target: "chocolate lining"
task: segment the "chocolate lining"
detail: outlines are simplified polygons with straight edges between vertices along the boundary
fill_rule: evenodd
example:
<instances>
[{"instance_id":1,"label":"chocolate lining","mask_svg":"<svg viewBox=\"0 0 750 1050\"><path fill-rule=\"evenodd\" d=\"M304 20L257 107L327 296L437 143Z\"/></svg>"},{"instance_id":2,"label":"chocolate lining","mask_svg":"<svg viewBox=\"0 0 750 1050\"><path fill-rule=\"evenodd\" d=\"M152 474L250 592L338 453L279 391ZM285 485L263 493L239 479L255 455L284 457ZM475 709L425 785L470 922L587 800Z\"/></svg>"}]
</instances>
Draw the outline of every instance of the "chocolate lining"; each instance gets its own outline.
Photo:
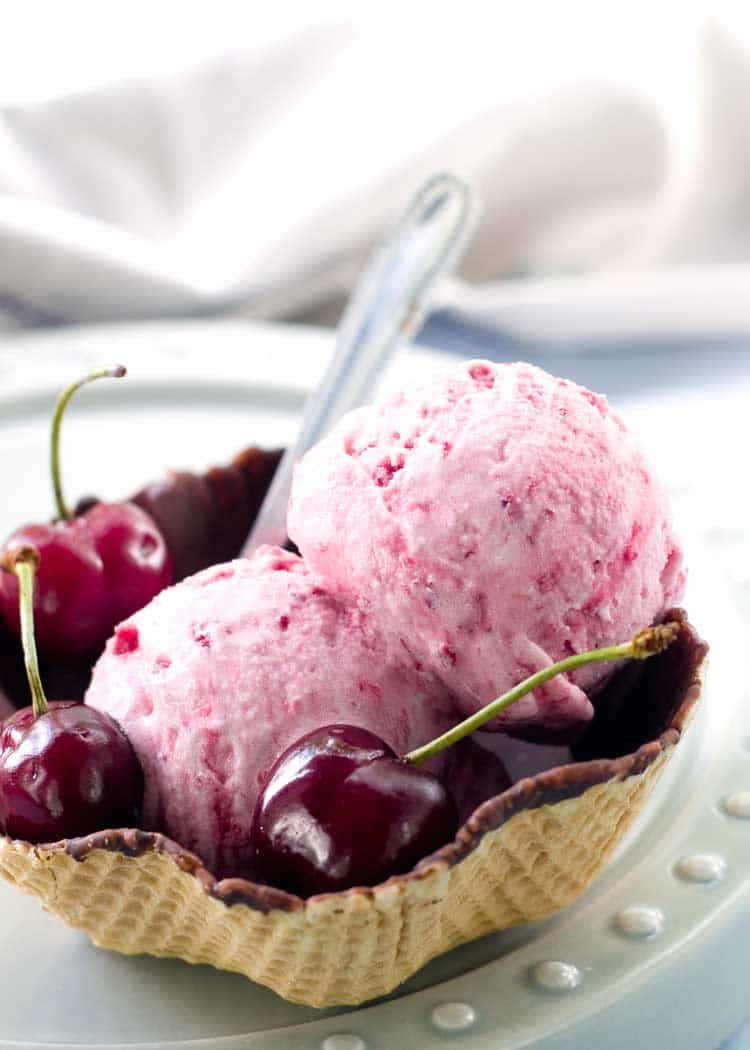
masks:
<instances>
[{"instance_id":1,"label":"chocolate lining","mask_svg":"<svg viewBox=\"0 0 750 1050\"><path fill-rule=\"evenodd\" d=\"M667 716L658 735L629 753L568 763L520 780L501 794L481 804L458 831L455 840L419 862L411 872L391 877L384 885L401 884L421 879L437 867L452 867L476 848L485 834L500 827L518 812L580 796L590 787L614 779L620 780L643 773L664 751L678 743L701 693L701 671L708 649L687 620L684 610L671 610L666 617L681 624L678 640L665 652L645 662L627 666L596 701L604 722L633 703L639 711L657 708ZM239 878L215 879L197 856L161 834L131 829L105 831L36 848L49 851L65 850L74 860L83 861L96 849L115 851L134 858L152 850L169 854L183 871L197 878L205 892L229 906L241 903L265 914L271 910L296 911L306 907L307 901L274 887ZM321 895L342 900L348 896L373 897L374 887L354 887L336 894ZM577 745L583 753L597 740L597 731Z\"/></svg>"},{"instance_id":2,"label":"chocolate lining","mask_svg":"<svg viewBox=\"0 0 750 1050\"><path fill-rule=\"evenodd\" d=\"M262 503L282 454L281 450L265 451L252 446L243 451L226 467L215 467L200 475L185 471L172 471L163 479L144 488L132 500L153 517L165 538L172 554L175 583L211 565L228 561L238 556Z\"/></svg>"}]
</instances>

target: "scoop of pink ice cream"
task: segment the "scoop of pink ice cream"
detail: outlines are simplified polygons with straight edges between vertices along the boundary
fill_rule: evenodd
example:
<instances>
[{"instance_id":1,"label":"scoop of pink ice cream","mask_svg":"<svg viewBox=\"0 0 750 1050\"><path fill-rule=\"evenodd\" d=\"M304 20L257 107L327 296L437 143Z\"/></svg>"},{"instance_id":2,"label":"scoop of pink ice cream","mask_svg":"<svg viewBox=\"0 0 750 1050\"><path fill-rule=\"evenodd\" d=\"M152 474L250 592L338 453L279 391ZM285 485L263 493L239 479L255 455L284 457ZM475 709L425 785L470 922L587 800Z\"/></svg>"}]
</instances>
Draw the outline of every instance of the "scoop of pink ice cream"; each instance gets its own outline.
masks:
<instances>
[{"instance_id":1,"label":"scoop of pink ice cream","mask_svg":"<svg viewBox=\"0 0 750 1050\"><path fill-rule=\"evenodd\" d=\"M217 875L252 871L249 831L256 799L273 762L293 741L315 728L339 721L371 729L400 754L448 727L444 693L420 675L391 664L375 623L356 608L346 608L315 585L299 557L267 546L254 557L211 568L160 594L151 604L119 626L95 668L85 702L112 715L125 730L143 766L145 778L144 827L162 831L196 852Z\"/></svg>"},{"instance_id":2,"label":"scoop of pink ice cream","mask_svg":"<svg viewBox=\"0 0 750 1050\"><path fill-rule=\"evenodd\" d=\"M564 655L623 640L678 601L683 588L682 556L672 530L666 495L628 430L603 397L526 364L492 364L476 360L452 369L445 377L349 414L297 467L288 517L288 528L318 582L342 599L353 600L380 620L381 628L419 664L439 675L468 714L531 673ZM609 671L595 664L569 679L560 677L507 710L495 725L533 734L553 733L586 721L593 715L588 695Z\"/></svg>"}]
</instances>

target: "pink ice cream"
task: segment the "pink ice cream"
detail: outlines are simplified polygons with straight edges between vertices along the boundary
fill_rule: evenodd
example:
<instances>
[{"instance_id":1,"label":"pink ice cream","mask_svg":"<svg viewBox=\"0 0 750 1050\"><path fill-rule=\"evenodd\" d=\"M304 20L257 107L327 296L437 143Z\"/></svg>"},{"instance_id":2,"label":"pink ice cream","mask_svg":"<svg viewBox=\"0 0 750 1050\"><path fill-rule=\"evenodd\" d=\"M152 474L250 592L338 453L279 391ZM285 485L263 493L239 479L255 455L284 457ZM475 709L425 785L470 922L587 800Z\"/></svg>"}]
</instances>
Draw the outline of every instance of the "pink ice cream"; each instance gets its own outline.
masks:
<instances>
[{"instance_id":1,"label":"pink ice cream","mask_svg":"<svg viewBox=\"0 0 750 1050\"><path fill-rule=\"evenodd\" d=\"M414 665L437 674L465 712L471 712L534 671L567 654L624 640L680 599L684 582L681 552L672 530L666 495L626 427L604 398L526 364L493 364L477 361L460 365L440 379L351 413L303 459L296 470L288 519L289 530L318 584L376 618L393 646L411 655ZM596 664L569 678L559 678L516 704L500 717L501 726L528 734L553 733L586 721L593 715L589 694L612 668Z\"/></svg>"},{"instance_id":2,"label":"pink ice cream","mask_svg":"<svg viewBox=\"0 0 750 1050\"><path fill-rule=\"evenodd\" d=\"M250 870L249 830L257 796L273 762L294 741L312 729L338 721L370 728L400 753L432 738L449 724L445 694L432 680L388 660L382 636L373 620L356 607L345 607L316 586L299 557L267 546L252 559L210 568L159 595L153 602L119 627L96 666L85 702L112 715L126 731L143 765L146 785L144 827L163 831L200 855L214 873L239 873Z\"/></svg>"}]
</instances>

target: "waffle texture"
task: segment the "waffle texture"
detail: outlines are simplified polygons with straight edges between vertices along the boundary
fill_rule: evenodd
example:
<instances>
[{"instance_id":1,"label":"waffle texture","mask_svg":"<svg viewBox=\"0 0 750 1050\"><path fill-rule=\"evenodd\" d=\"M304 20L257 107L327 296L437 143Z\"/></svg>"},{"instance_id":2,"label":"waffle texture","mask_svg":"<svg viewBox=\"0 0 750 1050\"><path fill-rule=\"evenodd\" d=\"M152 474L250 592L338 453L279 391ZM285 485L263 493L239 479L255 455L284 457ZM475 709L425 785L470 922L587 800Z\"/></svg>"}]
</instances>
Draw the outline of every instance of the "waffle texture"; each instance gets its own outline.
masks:
<instances>
[{"instance_id":1,"label":"waffle texture","mask_svg":"<svg viewBox=\"0 0 750 1050\"><path fill-rule=\"evenodd\" d=\"M494 800L479 809L459 833L467 835L466 848L447 861L442 852L407 875L395 877L372 889L355 889L270 908L222 899L204 869L194 870L160 837L142 852L100 845L76 860L64 843L45 848L0 837L0 873L20 888L38 897L44 907L87 935L97 945L124 953L175 957L246 975L287 999L318 1007L358 1004L390 992L433 957L485 934L542 918L573 902L592 882L640 810L675 747L669 743L643 770L595 783L578 796L517 811L498 827L472 836L482 825L482 813Z\"/></svg>"}]
</instances>

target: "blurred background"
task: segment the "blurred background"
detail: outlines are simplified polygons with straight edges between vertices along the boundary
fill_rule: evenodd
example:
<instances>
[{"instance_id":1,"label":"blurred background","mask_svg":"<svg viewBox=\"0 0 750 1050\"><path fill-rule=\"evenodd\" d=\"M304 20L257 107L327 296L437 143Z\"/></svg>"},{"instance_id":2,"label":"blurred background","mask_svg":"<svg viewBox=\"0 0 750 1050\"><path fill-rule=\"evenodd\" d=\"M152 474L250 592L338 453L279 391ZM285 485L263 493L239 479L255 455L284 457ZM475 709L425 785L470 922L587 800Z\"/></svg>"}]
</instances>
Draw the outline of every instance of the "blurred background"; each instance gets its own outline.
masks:
<instances>
[{"instance_id":1,"label":"blurred background","mask_svg":"<svg viewBox=\"0 0 750 1050\"><path fill-rule=\"evenodd\" d=\"M348 3L50 4L5 5L0 43L0 353L15 354L34 331L104 323L226 318L334 325L369 253L428 175L449 170L471 182L481 201L480 221L456 274L441 284L419 340L444 351L500 359L524 357L608 393L646 432L670 481L678 510L728 579L750 637L750 501L735 474L743 468L750 439L750 12L748 3L495 3L364 5ZM750 1024L725 1044L728 1050L750 1049Z\"/></svg>"},{"instance_id":2,"label":"blurred background","mask_svg":"<svg viewBox=\"0 0 750 1050\"><path fill-rule=\"evenodd\" d=\"M25 3L7 11L0 46L0 324L5 331L33 325L221 313L323 322L333 322L370 248L427 174L446 168L471 180L483 202L482 220L456 278L441 289L437 307L519 340L569 344L746 335L750 329L750 13L745 5L532 3L523 4L399 5L302 4L116 5Z\"/></svg>"}]
</instances>

